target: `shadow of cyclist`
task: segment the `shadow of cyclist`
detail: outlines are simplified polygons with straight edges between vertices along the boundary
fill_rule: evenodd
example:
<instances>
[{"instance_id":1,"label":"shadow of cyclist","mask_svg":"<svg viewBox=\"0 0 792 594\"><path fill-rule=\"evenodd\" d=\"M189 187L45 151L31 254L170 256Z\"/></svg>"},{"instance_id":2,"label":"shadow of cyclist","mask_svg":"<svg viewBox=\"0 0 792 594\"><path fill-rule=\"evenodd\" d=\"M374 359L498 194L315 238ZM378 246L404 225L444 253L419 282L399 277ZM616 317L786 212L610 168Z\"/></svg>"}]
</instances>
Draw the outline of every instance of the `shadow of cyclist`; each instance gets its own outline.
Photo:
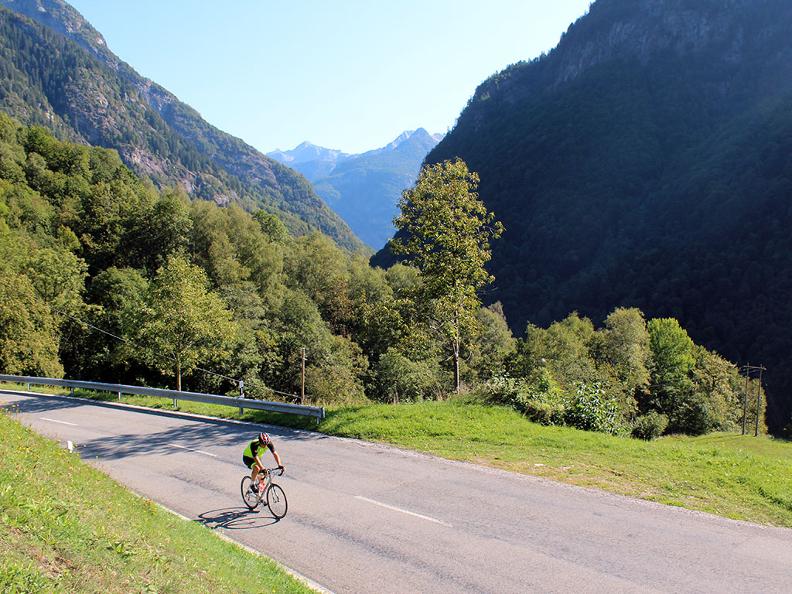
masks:
<instances>
[{"instance_id":1,"label":"shadow of cyclist","mask_svg":"<svg viewBox=\"0 0 792 594\"><path fill-rule=\"evenodd\" d=\"M243 507L237 508L226 508L207 511L198 515L199 521L206 526L212 529L221 528L229 530L243 530L260 528L272 525L280 521L267 513L269 508L263 507L260 514L255 511L251 511Z\"/></svg>"}]
</instances>

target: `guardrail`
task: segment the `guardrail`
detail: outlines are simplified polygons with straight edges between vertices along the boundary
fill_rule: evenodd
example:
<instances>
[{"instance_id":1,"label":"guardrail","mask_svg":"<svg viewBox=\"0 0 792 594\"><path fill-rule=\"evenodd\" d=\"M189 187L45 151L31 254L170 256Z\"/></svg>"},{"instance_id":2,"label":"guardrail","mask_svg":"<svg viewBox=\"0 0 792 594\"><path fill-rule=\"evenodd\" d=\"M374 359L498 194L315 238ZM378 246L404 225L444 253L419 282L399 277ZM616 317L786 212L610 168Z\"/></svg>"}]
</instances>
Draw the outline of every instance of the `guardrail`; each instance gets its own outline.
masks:
<instances>
[{"instance_id":1,"label":"guardrail","mask_svg":"<svg viewBox=\"0 0 792 594\"><path fill-rule=\"evenodd\" d=\"M172 390L116 384L111 384L96 382L27 376L5 375L0 374L0 382L7 382L27 385L29 391L31 385L43 385L70 388L73 393L73 389L84 389L118 394L119 400L122 394L153 396L172 398L175 407L180 400L235 407L234 408L259 410L312 417L318 421L325 418L325 412L324 407L320 407L226 396L202 393Z\"/></svg>"}]
</instances>

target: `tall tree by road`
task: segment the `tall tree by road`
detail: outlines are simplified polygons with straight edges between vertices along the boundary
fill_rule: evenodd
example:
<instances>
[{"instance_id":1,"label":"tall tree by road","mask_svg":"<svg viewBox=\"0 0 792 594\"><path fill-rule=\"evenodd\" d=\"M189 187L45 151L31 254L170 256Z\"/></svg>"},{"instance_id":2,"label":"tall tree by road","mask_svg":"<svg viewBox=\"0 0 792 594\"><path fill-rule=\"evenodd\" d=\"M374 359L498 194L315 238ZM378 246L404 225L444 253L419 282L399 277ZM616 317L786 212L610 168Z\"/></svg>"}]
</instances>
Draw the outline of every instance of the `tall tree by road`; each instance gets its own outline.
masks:
<instances>
[{"instance_id":1,"label":"tall tree by road","mask_svg":"<svg viewBox=\"0 0 792 594\"><path fill-rule=\"evenodd\" d=\"M130 312L126 319L127 335L134 338L135 356L158 368L164 373L175 374L177 382L177 390L181 390L183 373L188 373L200 365L227 358L237 333L237 326L232 319L232 315L220 297L208 290L208 281L204 272L180 256L172 256L158 272L147 292L145 306L136 312Z\"/></svg>"},{"instance_id":2,"label":"tall tree by road","mask_svg":"<svg viewBox=\"0 0 792 594\"><path fill-rule=\"evenodd\" d=\"M422 280L421 296L430 305L434 321L450 347L454 363L454 387L456 392L460 392L460 354L463 338L473 333L476 327L476 312L482 306L477 292L495 279L486 271L485 265L491 258L490 240L499 238L504 228L487 209L476 193L479 181L478 174L470 171L464 161L457 159L423 167L414 187L403 194L400 203L401 214L393 221L401 233L390 243L394 252L406 256L409 263L419 269Z\"/></svg>"}]
</instances>

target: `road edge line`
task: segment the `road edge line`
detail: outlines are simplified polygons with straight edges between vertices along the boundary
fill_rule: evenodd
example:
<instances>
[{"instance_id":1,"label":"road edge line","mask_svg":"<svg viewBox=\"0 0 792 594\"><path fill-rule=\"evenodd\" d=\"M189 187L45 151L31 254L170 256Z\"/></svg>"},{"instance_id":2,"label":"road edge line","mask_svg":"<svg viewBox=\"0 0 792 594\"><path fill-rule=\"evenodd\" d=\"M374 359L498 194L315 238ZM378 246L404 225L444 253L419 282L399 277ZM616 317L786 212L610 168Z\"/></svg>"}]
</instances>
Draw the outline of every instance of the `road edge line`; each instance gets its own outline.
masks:
<instances>
[{"instance_id":1,"label":"road edge line","mask_svg":"<svg viewBox=\"0 0 792 594\"><path fill-rule=\"evenodd\" d=\"M259 558L270 561L289 575L311 589L322 594L334 594L334 592L328 589L317 582L300 573L281 562L249 546L235 540L223 532L210 529L199 521L190 518L174 510L159 502L141 494L131 488L123 486L130 492L139 498L145 501L149 501L161 509L175 516L184 521L200 525L214 535L224 541L234 545L249 553L254 555Z\"/></svg>"},{"instance_id":2,"label":"road edge line","mask_svg":"<svg viewBox=\"0 0 792 594\"><path fill-rule=\"evenodd\" d=\"M96 400L75 396L51 394L40 392L0 389L0 393L56 398L119 409L127 409L154 414L185 418L199 419L216 423L227 423L239 425L270 428L276 431L285 431L314 436L318 438L343 441L364 447L375 447L395 451L407 456L431 459L447 465L468 468L485 473L508 477L517 480L557 487L571 491L581 491L600 498L621 500L636 506L669 511L673 513L697 517L706 520L725 524L740 525L771 531L792 529L786 527L732 518L710 512L701 511L618 493L602 489L572 484L532 474L525 474L463 460L455 460L431 453L412 449L385 442L369 441L357 438L333 435L314 431L266 423L223 418L178 411L171 411L129 404Z\"/></svg>"}]
</instances>

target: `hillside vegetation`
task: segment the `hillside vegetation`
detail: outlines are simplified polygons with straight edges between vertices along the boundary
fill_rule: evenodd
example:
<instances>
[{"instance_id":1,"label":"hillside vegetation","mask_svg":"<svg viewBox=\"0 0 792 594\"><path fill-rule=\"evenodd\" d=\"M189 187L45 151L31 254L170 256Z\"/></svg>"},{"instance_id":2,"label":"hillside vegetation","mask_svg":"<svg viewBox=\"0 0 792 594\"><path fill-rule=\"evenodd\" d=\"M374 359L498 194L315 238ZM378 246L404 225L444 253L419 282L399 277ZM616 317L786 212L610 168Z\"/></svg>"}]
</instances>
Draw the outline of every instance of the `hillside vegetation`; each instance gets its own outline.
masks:
<instances>
[{"instance_id":1,"label":"hillside vegetation","mask_svg":"<svg viewBox=\"0 0 792 594\"><path fill-rule=\"evenodd\" d=\"M177 186L192 196L223 204L238 204L250 210L261 208L278 215L292 232L303 234L319 229L349 250L363 247L346 225L313 191L309 183L299 174L262 154L240 140L210 125L194 110L159 85L141 76L111 52L102 36L63 0L3 0L0 5L0 108L25 124L37 124L51 129L59 138L116 149L126 165L162 188Z\"/></svg>"},{"instance_id":2,"label":"hillside vegetation","mask_svg":"<svg viewBox=\"0 0 792 594\"><path fill-rule=\"evenodd\" d=\"M454 351L458 354L460 383L489 402L510 406L538 422L651 439L665 432L704 433L715 430L733 430L741 423L746 386L749 394L748 420L764 429L764 400L756 407L756 385L743 382L730 362L695 344L675 319L646 320L638 309L618 309L607 317L601 329L575 313L545 329L530 327L525 339L514 339L499 307L477 308L473 292L465 297L472 309L459 338L449 342L448 326L437 325L441 311L431 294L443 287L430 283L414 268L398 265L386 271L369 267L364 258L343 251L324 235L290 236L279 219L260 210L252 216L236 207L224 208L168 191L161 194L134 176L112 151L58 141L41 128L25 128L0 115L0 372L69 377L236 393L241 378L250 397L273 398L276 392L300 393L302 348L306 355L306 391L311 401L328 403L405 402L444 398L454 387Z\"/></svg>"},{"instance_id":3,"label":"hillside vegetation","mask_svg":"<svg viewBox=\"0 0 792 594\"><path fill-rule=\"evenodd\" d=\"M100 472L81 462L79 457L62 450L56 442L42 437L23 427L4 413L0 413L0 544L0 591L9 593L40 592L217 592L312 592L271 562L247 552L235 545L222 540L200 525L180 519L147 500L137 497Z\"/></svg>"},{"instance_id":4,"label":"hillside vegetation","mask_svg":"<svg viewBox=\"0 0 792 594\"><path fill-rule=\"evenodd\" d=\"M649 317L676 317L696 341L734 361L766 364L770 399L769 422L777 433L792 419L792 302L789 297L792 280L792 211L789 206L792 182L792 6L785 0L596 0L589 12L570 28L553 51L539 59L512 65L480 85L453 129L427 158L431 164L459 156L481 177L480 196L506 227L488 268L498 280L486 297L489 302L501 301L513 331L522 333L528 322L544 326L574 311L599 321L616 306L639 307Z\"/></svg>"}]
</instances>

